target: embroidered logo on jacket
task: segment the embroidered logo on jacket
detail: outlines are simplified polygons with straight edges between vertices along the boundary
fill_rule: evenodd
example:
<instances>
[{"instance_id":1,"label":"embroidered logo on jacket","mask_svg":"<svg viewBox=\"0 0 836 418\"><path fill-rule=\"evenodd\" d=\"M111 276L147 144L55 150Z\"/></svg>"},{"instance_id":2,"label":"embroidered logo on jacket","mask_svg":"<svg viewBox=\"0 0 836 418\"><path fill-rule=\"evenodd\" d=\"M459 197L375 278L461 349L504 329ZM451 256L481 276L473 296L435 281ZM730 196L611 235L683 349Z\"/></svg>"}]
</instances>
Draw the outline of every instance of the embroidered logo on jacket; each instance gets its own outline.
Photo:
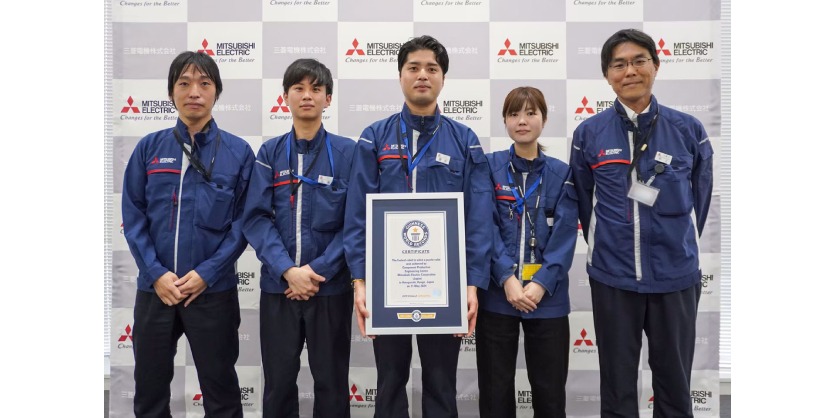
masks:
<instances>
[{"instance_id":1,"label":"embroidered logo on jacket","mask_svg":"<svg viewBox=\"0 0 836 418\"><path fill-rule=\"evenodd\" d=\"M598 157L608 156L613 155L617 155L619 154L624 150L620 148L613 148L611 149L605 149L607 150L601 149L599 152Z\"/></svg>"}]
</instances>

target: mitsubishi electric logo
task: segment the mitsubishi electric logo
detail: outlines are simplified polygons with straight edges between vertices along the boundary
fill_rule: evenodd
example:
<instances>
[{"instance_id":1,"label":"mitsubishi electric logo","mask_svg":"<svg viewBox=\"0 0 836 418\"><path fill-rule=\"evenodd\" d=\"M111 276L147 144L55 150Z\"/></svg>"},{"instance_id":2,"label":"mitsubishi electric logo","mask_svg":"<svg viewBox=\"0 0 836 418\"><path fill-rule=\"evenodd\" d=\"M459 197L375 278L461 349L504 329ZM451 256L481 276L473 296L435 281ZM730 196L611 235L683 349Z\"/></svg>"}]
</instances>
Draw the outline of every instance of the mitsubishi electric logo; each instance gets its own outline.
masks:
<instances>
[{"instance_id":1,"label":"mitsubishi electric logo","mask_svg":"<svg viewBox=\"0 0 836 418\"><path fill-rule=\"evenodd\" d=\"M407 145L405 144L388 144L387 142L381 150L384 151L397 150L404 149L404 150L408 149Z\"/></svg>"},{"instance_id":2,"label":"mitsubishi electric logo","mask_svg":"<svg viewBox=\"0 0 836 418\"><path fill-rule=\"evenodd\" d=\"M659 49L657 49L657 55L661 55L670 56L671 54L670 50L664 48L665 46L665 42L661 37L658 43Z\"/></svg>"},{"instance_id":3,"label":"mitsubishi electric logo","mask_svg":"<svg viewBox=\"0 0 836 418\"><path fill-rule=\"evenodd\" d=\"M708 404L713 395L712 391L700 390L691 390L691 397L694 411L710 412L712 408Z\"/></svg>"},{"instance_id":4,"label":"mitsubishi electric logo","mask_svg":"<svg viewBox=\"0 0 836 418\"><path fill-rule=\"evenodd\" d=\"M238 281L238 292L254 292L254 280L256 276L255 272L249 271L237 271Z\"/></svg>"},{"instance_id":5,"label":"mitsubishi electric logo","mask_svg":"<svg viewBox=\"0 0 836 418\"><path fill-rule=\"evenodd\" d=\"M127 325L124 330L124 334L120 335L117 341L118 343L116 347L119 349L133 349L132 343L133 339L132 333L132 329L130 325Z\"/></svg>"},{"instance_id":6,"label":"mitsubishi electric logo","mask_svg":"<svg viewBox=\"0 0 836 418\"><path fill-rule=\"evenodd\" d=\"M574 113L574 121L583 121L590 118L590 117L607 109L613 105L613 101L595 101L594 103L587 98L587 96L583 96L581 103L582 107L577 107Z\"/></svg>"},{"instance_id":7,"label":"mitsubishi electric logo","mask_svg":"<svg viewBox=\"0 0 836 418\"><path fill-rule=\"evenodd\" d=\"M598 154L599 159L601 157L607 156L616 155L620 154L623 150L623 149L618 148L615 148L611 149L606 149L608 150L601 149Z\"/></svg>"},{"instance_id":8,"label":"mitsubishi electric logo","mask_svg":"<svg viewBox=\"0 0 836 418\"><path fill-rule=\"evenodd\" d=\"M683 62L687 63L696 62L710 62L714 59L708 57L713 50L714 46L712 41L699 41L701 40L686 42L667 42L661 38L658 43L657 54L661 57L671 57L664 62Z\"/></svg>"},{"instance_id":9,"label":"mitsubishi electric logo","mask_svg":"<svg viewBox=\"0 0 836 418\"><path fill-rule=\"evenodd\" d=\"M125 329L125 334L120 335L120 336L118 340L119 342L123 342L127 340L129 340L132 342L131 328L129 324Z\"/></svg>"},{"instance_id":10,"label":"mitsubishi electric logo","mask_svg":"<svg viewBox=\"0 0 836 418\"><path fill-rule=\"evenodd\" d=\"M249 57L256 48L256 42L222 42L216 43L214 49L208 49L209 43L205 37L201 44L203 48L196 51L201 52L214 57L218 57L218 63L231 62L250 63L255 61L255 58ZM237 59L233 58L237 55Z\"/></svg>"},{"instance_id":11,"label":"mitsubishi electric logo","mask_svg":"<svg viewBox=\"0 0 836 418\"><path fill-rule=\"evenodd\" d=\"M582 344L586 344L586 346L592 346L594 345L592 341L588 339L586 339L587 333L585 329L582 329L581 334L581 339L579 339L574 342L574 346L581 346Z\"/></svg>"},{"instance_id":12,"label":"mitsubishi electric logo","mask_svg":"<svg viewBox=\"0 0 836 418\"><path fill-rule=\"evenodd\" d=\"M270 113L276 113L280 110L284 113L289 113L290 111L288 106L284 104L284 101L282 95L279 95L277 101L278 105L271 108Z\"/></svg>"},{"instance_id":13,"label":"mitsubishi electric logo","mask_svg":"<svg viewBox=\"0 0 836 418\"><path fill-rule=\"evenodd\" d=\"M363 397L359 394L358 395L358 390L356 386L356 384L352 384L352 385L350 389L349 400L352 401L362 402L364 401Z\"/></svg>"},{"instance_id":14,"label":"mitsubishi electric logo","mask_svg":"<svg viewBox=\"0 0 836 418\"><path fill-rule=\"evenodd\" d=\"M581 102L582 103L582 107L578 107L575 112L575 114L581 114L585 112L589 114L593 114L595 113L593 109L586 106L589 102L586 96L584 96Z\"/></svg>"},{"instance_id":15,"label":"mitsubishi electric logo","mask_svg":"<svg viewBox=\"0 0 836 418\"><path fill-rule=\"evenodd\" d=\"M377 390L376 388L361 390L356 384L352 384L349 393L349 399L351 408L374 408L377 394Z\"/></svg>"},{"instance_id":16,"label":"mitsubishi electric logo","mask_svg":"<svg viewBox=\"0 0 836 418\"><path fill-rule=\"evenodd\" d=\"M381 42L366 42L364 48L360 48L361 44L355 37L351 44L352 48L348 49L345 55L345 62L356 63L388 63L397 62L397 56L402 43L398 42L390 42L385 39Z\"/></svg>"},{"instance_id":17,"label":"mitsubishi electric logo","mask_svg":"<svg viewBox=\"0 0 836 418\"><path fill-rule=\"evenodd\" d=\"M207 55L211 56L215 56L215 54L213 50L207 48L209 44L207 40L204 38L201 44L203 48L204 49L198 49L197 52L200 53L204 53Z\"/></svg>"},{"instance_id":18,"label":"mitsubishi electric logo","mask_svg":"<svg viewBox=\"0 0 836 418\"><path fill-rule=\"evenodd\" d=\"M517 54L516 50L510 48L511 44L510 40L507 37L504 43L505 47L505 49L501 49L497 55L501 56L506 54L506 52L510 55L517 55Z\"/></svg>"},{"instance_id":19,"label":"mitsubishi electric logo","mask_svg":"<svg viewBox=\"0 0 836 418\"><path fill-rule=\"evenodd\" d=\"M241 396L241 400L242 406L247 407L254 407L255 393L254 387L240 387Z\"/></svg>"},{"instance_id":20,"label":"mitsubishi electric logo","mask_svg":"<svg viewBox=\"0 0 836 418\"><path fill-rule=\"evenodd\" d=\"M442 111L445 115L457 121L469 121L482 120L483 116L478 113L484 109L484 102L480 99L469 97L468 97L445 100L441 103Z\"/></svg>"},{"instance_id":21,"label":"mitsubishi electric logo","mask_svg":"<svg viewBox=\"0 0 836 418\"><path fill-rule=\"evenodd\" d=\"M127 100L127 102L128 106L123 107L120 113L129 113L131 112L136 113L140 113L139 107L133 106L134 101L132 97L130 95Z\"/></svg>"},{"instance_id":22,"label":"mitsubishi electric logo","mask_svg":"<svg viewBox=\"0 0 836 418\"><path fill-rule=\"evenodd\" d=\"M269 112L269 119L274 120L290 120L292 117L289 107L280 94L276 100L277 106L272 106Z\"/></svg>"},{"instance_id":23,"label":"mitsubishi electric logo","mask_svg":"<svg viewBox=\"0 0 836 418\"><path fill-rule=\"evenodd\" d=\"M126 100L127 105L121 108L120 115L120 119L125 120L172 120L176 118L174 115L177 111L172 101L168 100L147 100L135 101L131 95ZM135 106L136 103L140 106Z\"/></svg>"},{"instance_id":24,"label":"mitsubishi electric logo","mask_svg":"<svg viewBox=\"0 0 836 418\"><path fill-rule=\"evenodd\" d=\"M364 51L363 50L358 48L359 43L355 37L352 43L353 49L349 49L346 53L345 55L352 55L357 52L357 55L365 55Z\"/></svg>"},{"instance_id":25,"label":"mitsubishi electric logo","mask_svg":"<svg viewBox=\"0 0 836 418\"><path fill-rule=\"evenodd\" d=\"M574 345L573 352L576 353L583 353L592 354L597 353L594 342L590 339L587 338L588 332L584 329L582 329L580 335L581 338L576 340L573 345ZM593 348L585 348L587 347L593 347Z\"/></svg>"},{"instance_id":26,"label":"mitsubishi electric logo","mask_svg":"<svg viewBox=\"0 0 836 418\"><path fill-rule=\"evenodd\" d=\"M499 56L504 56L507 52L509 55L530 56L554 56L556 51L559 50L559 43L555 42L528 42L518 43L516 49L511 48L512 43L510 41L507 37L504 43L505 48L500 50L498 53Z\"/></svg>"},{"instance_id":27,"label":"mitsubishi electric logo","mask_svg":"<svg viewBox=\"0 0 836 418\"><path fill-rule=\"evenodd\" d=\"M599 113L613 106L614 100L595 101L594 104L585 95L581 101L582 106L575 109L574 121L583 121L587 119L592 115Z\"/></svg>"},{"instance_id":28,"label":"mitsubishi electric logo","mask_svg":"<svg viewBox=\"0 0 836 418\"><path fill-rule=\"evenodd\" d=\"M557 63L559 59L555 57L560 47L558 42L522 42L516 44L516 48L512 48L513 44L508 37L503 44L505 48L501 48L497 54L497 62L504 63Z\"/></svg>"}]
</instances>

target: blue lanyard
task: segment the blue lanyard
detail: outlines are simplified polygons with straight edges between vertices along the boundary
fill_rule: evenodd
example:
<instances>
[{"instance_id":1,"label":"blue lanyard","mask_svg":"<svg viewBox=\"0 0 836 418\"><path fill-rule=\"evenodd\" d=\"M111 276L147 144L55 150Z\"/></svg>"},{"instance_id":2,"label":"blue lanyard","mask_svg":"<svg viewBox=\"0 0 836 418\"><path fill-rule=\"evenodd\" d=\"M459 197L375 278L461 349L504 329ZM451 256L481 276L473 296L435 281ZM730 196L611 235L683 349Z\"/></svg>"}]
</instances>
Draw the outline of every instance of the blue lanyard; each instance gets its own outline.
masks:
<instances>
[{"instance_id":1,"label":"blue lanyard","mask_svg":"<svg viewBox=\"0 0 836 418\"><path fill-rule=\"evenodd\" d=\"M435 139L441 123L440 120L440 115L438 115L436 119L438 122L436 127L430 139L415 157L408 163L407 177L409 177L410 173L414 170ZM402 115L400 119L401 134L401 138L407 153L407 159L410 158L405 122Z\"/></svg>"},{"instance_id":2,"label":"blue lanyard","mask_svg":"<svg viewBox=\"0 0 836 418\"><path fill-rule=\"evenodd\" d=\"M517 174L514 169L512 160L515 156L513 144L510 149L509 170L508 168L507 175L509 184L516 186L511 188L515 199L514 209L518 214L522 214L525 201L529 198L540 185L542 179L542 175L536 179L524 194L522 192L524 185L517 185L514 178L512 177L512 173ZM536 210L539 205L539 192L535 209Z\"/></svg>"},{"instance_id":3,"label":"blue lanyard","mask_svg":"<svg viewBox=\"0 0 836 418\"><path fill-rule=\"evenodd\" d=\"M287 158L291 176L300 180L310 185L317 185L320 183L305 176L306 173L296 174L291 164L291 143L295 141L295 135L292 129L287 138L286 149ZM330 165L332 178L335 175L331 144L327 131L324 133L325 137L325 143ZM311 170L316 160L309 167L308 173ZM314 158L318 157L321 150L321 147Z\"/></svg>"}]
</instances>

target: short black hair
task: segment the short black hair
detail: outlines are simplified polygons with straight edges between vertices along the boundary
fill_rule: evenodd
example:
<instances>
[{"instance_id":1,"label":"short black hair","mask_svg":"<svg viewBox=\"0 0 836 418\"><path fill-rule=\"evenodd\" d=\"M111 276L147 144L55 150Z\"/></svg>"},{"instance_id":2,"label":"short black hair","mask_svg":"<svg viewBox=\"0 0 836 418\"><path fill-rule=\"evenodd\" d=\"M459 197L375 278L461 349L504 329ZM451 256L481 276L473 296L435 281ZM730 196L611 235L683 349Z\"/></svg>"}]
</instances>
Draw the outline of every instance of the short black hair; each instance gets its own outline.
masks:
<instances>
[{"instance_id":1,"label":"short black hair","mask_svg":"<svg viewBox=\"0 0 836 418\"><path fill-rule=\"evenodd\" d=\"M192 65L201 73L207 76L215 85L216 90L215 95L216 102L223 89L223 87L219 69L215 61L209 56L202 52L184 51L175 57L170 66L168 77L168 93L169 97L173 96L174 86L179 78L187 68Z\"/></svg>"},{"instance_id":2,"label":"short black hair","mask_svg":"<svg viewBox=\"0 0 836 418\"><path fill-rule=\"evenodd\" d=\"M659 65L660 61L656 50L656 46L652 38L642 31L635 29L622 29L611 36L604 44L601 51L601 66L604 77L607 76L609 65L612 59L614 49L619 45L626 42L632 42L645 49L649 52L652 60L655 65Z\"/></svg>"},{"instance_id":3,"label":"short black hair","mask_svg":"<svg viewBox=\"0 0 836 418\"><path fill-rule=\"evenodd\" d=\"M319 86L325 86L327 95L331 95L333 90L333 79L330 71L326 66L315 59L303 58L295 61L288 66L283 76L283 81L282 81L284 92L287 93L291 86L302 82L309 77L312 85Z\"/></svg>"},{"instance_id":4,"label":"short black hair","mask_svg":"<svg viewBox=\"0 0 836 418\"><path fill-rule=\"evenodd\" d=\"M400 73L409 53L420 50L429 50L433 51L436 60L442 70L442 74L446 76L449 66L449 58L445 47L436 39L428 35L424 35L419 37L413 38L402 45L398 53L398 72Z\"/></svg>"}]
</instances>

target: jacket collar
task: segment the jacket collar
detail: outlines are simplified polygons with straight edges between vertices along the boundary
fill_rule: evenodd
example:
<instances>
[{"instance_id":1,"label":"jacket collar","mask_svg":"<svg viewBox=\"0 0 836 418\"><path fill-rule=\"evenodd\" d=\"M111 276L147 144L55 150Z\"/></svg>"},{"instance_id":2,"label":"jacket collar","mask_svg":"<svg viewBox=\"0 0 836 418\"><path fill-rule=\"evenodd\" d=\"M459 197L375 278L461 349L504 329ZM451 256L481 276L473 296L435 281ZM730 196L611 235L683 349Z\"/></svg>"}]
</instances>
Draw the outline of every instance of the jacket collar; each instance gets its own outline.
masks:
<instances>
[{"instance_id":1,"label":"jacket collar","mask_svg":"<svg viewBox=\"0 0 836 418\"><path fill-rule=\"evenodd\" d=\"M513 145L509 152L510 163L513 164L515 170L519 172L536 173L541 172L545 164L545 158L543 152L538 150L538 156L533 160L528 160L513 153Z\"/></svg>"},{"instance_id":2,"label":"jacket collar","mask_svg":"<svg viewBox=\"0 0 836 418\"><path fill-rule=\"evenodd\" d=\"M424 133L428 133L433 132L441 121L440 112L437 105L433 116L418 116L411 114L406 104L404 103L400 117L405 121L407 126L412 129Z\"/></svg>"},{"instance_id":3,"label":"jacket collar","mask_svg":"<svg viewBox=\"0 0 836 418\"><path fill-rule=\"evenodd\" d=\"M324 136L325 132L324 128L324 124L321 124L319 129L313 138L309 140L305 139L299 139L296 135L295 130L292 130L293 137L294 141L295 141L293 145L296 153L301 154L306 154L318 148L324 140Z\"/></svg>"},{"instance_id":4,"label":"jacket collar","mask_svg":"<svg viewBox=\"0 0 836 418\"><path fill-rule=\"evenodd\" d=\"M198 146L203 146L215 139L219 129L213 117L202 130L202 131L195 134L194 139ZM178 117L175 128L182 138L188 142L190 137L189 135L187 126Z\"/></svg>"},{"instance_id":5,"label":"jacket collar","mask_svg":"<svg viewBox=\"0 0 836 418\"><path fill-rule=\"evenodd\" d=\"M641 129L645 129L656 115L658 112L658 104L654 95L651 95L651 100L649 105L639 114L638 114L628 107L623 105L620 100L616 99L613 106L620 117L628 123L635 124L637 123ZM628 130L632 127L628 126Z\"/></svg>"}]
</instances>

